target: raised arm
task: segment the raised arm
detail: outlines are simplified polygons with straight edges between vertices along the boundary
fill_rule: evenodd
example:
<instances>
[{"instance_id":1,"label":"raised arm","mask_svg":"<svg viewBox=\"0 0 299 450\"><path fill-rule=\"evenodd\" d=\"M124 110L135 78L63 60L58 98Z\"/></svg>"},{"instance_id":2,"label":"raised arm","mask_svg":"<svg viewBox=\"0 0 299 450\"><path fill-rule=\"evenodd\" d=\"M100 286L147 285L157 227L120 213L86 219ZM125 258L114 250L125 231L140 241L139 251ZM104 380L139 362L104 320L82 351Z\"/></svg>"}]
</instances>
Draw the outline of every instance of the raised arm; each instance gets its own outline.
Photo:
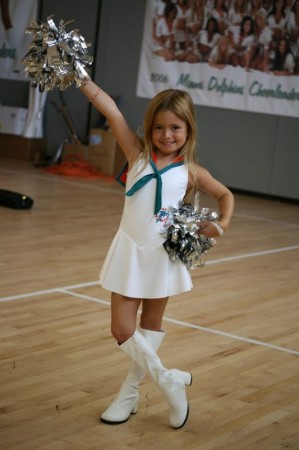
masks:
<instances>
[{"instance_id":1,"label":"raised arm","mask_svg":"<svg viewBox=\"0 0 299 450\"><path fill-rule=\"evenodd\" d=\"M97 110L107 118L111 131L119 145L125 154L130 165L138 157L141 151L140 139L129 127L123 115L112 98L103 90L98 87L92 80L86 80L81 84L80 89Z\"/></svg>"}]
</instances>

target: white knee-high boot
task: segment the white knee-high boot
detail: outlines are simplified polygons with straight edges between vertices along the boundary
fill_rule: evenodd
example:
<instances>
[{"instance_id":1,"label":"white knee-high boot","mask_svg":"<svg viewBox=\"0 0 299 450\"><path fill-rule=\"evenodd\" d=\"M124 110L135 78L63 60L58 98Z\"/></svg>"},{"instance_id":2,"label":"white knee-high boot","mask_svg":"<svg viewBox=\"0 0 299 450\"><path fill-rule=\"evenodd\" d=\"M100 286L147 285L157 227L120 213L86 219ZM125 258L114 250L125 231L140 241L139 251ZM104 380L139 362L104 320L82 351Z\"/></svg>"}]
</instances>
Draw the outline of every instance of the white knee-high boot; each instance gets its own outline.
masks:
<instances>
[{"instance_id":1,"label":"white knee-high boot","mask_svg":"<svg viewBox=\"0 0 299 450\"><path fill-rule=\"evenodd\" d=\"M161 361L153 349L141 333L136 330L132 337L119 346L126 353L153 379L164 395L170 408L170 425L174 428L180 428L186 423L189 412L189 405L186 396L185 385L191 385L192 381L192 377L190 373L184 372L177 369L167 369L162 365Z\"/></svg>"},{"instance_id":2,"label":"white knee-high boot","mask_svg":"<svg viewBox=\"0 0 299 450\"><path fill-rule=\"evenodd\" d=\"M108 424L120 424L126 422L129 418L131 414L137 414L137 409L139 397L138 390L139 386L145 375L144 370L133 360L131 360L127 377L124 380L117 396L111 404L102 414L100 418L101 421ZM140 332L145 338L153 349L157 351L163 340L165 335L165 331L158 332L140 328Z\"/></svg>"}]
</instances>

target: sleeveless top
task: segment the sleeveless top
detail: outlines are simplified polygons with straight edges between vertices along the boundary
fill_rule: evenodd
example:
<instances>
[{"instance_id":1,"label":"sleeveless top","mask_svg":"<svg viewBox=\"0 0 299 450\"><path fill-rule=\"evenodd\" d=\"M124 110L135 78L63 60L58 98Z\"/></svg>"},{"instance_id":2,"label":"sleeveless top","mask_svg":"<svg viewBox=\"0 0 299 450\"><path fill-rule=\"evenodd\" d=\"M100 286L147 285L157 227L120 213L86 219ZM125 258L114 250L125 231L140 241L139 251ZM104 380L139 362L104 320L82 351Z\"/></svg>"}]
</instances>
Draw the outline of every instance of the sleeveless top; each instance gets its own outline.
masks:
<instances>
[{"instance_id":1,"label":"sleeveless top","mask_svg":"<svg viewBox=\"0 0 299 450\"><path fill-rule=\"evenodd\" d=\"M119 228L108 251L100 273L100 284L106 289L132 298L162 298L188 291L192 288L190 273L181 261L172 262L163 246L165 239L162 235L163 225L168 215L168 209L172 207L176 208L183 199L187 190L188 178L188 171L183 161L175 162L160 170L157 169L152 158L144 168L144 161L140 156L128 172L125 181L121 173L120 180L126 187L125 203Z\"/></svg>"}]
</instances>

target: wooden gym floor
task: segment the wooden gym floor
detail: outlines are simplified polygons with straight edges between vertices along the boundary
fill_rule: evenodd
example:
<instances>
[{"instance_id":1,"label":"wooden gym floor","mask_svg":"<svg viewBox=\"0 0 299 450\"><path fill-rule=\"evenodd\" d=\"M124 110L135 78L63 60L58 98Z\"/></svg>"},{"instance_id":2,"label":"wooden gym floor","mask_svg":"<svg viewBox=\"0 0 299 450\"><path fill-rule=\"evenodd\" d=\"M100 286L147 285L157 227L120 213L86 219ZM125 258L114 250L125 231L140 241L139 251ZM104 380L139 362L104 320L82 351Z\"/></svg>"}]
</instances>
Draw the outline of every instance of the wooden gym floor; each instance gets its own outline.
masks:
<instances>
[{"instance_id":1,"label":"wooden gym floor","mask_svg":"<svg viewBox=\"0 0 299 450\"><path fill-rule=\"evenodd\" d=\"M146 377L140 391L139 412L126 423L118 426L102 425L98 419L101 412L109 405L126 373L127 359L110 337L109 294L98 285L98 272L121 217L123 197L121 188L115 183L100 179L94 180L74 179L48 174L26 162L2 159L0 163L0 188L27 194L35 200L32 210L15 210L0 206L0 343L0 450L96 450L100 449L139 450L258 450L299 449L299 209L297 204L236 194L236 209L230 230L208 254L206 267L192 272L194 287L192 292L169 299L164 325L167 335L159 353L165 365L192 371L194 381L188 392L190 403L190 417L185 427L176 431L169 427L167 405L152 381ZM202 206L214 207L213 203L203 195Z\"/></svg>"}]
</instances>

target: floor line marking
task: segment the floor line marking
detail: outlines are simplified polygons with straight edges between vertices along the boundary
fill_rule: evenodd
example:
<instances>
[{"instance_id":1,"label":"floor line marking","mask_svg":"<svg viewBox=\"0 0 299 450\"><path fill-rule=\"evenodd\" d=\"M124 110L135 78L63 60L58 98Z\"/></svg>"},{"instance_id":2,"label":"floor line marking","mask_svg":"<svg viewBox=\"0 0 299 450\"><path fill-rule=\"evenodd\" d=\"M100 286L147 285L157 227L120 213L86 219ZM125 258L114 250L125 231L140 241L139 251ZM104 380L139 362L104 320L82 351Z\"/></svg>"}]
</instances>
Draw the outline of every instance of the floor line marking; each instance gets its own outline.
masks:
<instances>
[{"instance_id":1,"label":"floor line marking","mask_svg":"<svg viewBox=\"0 0 299 450\"><path fill-rule=\"evenodd\" d=\"M163 320L177 325L202 331L230 338L234 340L238 340L246 343L255 345L262 346L275 350L280 351L299 356L299 351L294 350L272 344L258 340L250 338L243 337L238 335L210 328L205 327L174 319L164 316ZM68 295L73 296L91 301L102 304L106 305L110 305L110 302L93 297L71 292L70 290L63 289L59 291Z\"/></svg>"},{"instance_id":2,"label":"floor line marking","mask_svg":"<svg viewBox=\"0 0 299 450\"><path fill-rule=\"evenodd\" d=\"M93 281L95 282L90 282L61 287L62 288L55 288L15 295L0 298L0 303L3 302L17 300L36 296L49 294L65 289L76 289L93 286L99 285L99 281ZM220 264L222 263L244 259L254 257L262 256L268 254L290 251L299 249L299 244L294 246L286 247L258 252L249 253L241 255L234 256L228 257L207 261L206 265Z\"/></svg>"},{"instance_id":3,"label":"floor line marking","mask_svg":"<svg viewBox=\"0 0 299 450\"><path fill-rule=\"evenodd\" d=\"M67 286L60 288L53 288L46 290L36 291L23 294L21 294L5 297L0 298L0 303L3 302L9 301L18 300L26 298L33 297L41 295L45 295L53 293L58 292L62 289L74 289L88 287L92 286L99 285L98 281L94 282L90 282Z\"/></svg>"},{"instance_id":4,"label":"floor line marking","mask_svg":"<svg viewBox=\"0 0 299 450\"><path fill-rule=\"evenodd\" d=\"M56 291L58 291L65 294L77 297L81 299L85 299L93 302L102 304L106 306L110 306L112 302L108 301L107 301L93 297L82 294L77 293L72 291L68 289L59 289Z\"/></svg>"},{"instance_id":5,"label":"floor line marking","mask_svg":"<svg viewBox=\"0 0 299 450\"><path fill-rule=\"evenodd\" d=\"M241 341L251 344L267 347L276 350L292 354L299 356L299 351L294 350L279 346L265 342L250 338L248 338L214 329L201 326L192 324L185 322L165 317L164 320L172 323L190 328L192 328L213 334L215 334Z\"/></svg>"},{"instance_id":6,"label":"floor line marking","mask_svg":"<svg viewBox=\"0 0 299 450\"><path fill-rule=\"evenodd\" d=\"M271 249L258 252L254 252L241 255L239 255L211 260L206 262L206 265L210 265L215 264L226 262L243 259L261 256L277 253L289 251L298 250L299 249L299 245L293 245L295 246L284 247L275 249Z\"/></svg>"},{"instance_id":7,"label":"floor line marking","mask_svg":"<svg viewBox=\"0 0 299 450\"><path fill-rule=\"evenodd\" d=\"M72 181L65 179L58 178L58 176L54 178L50 175L43 174L25 173L21 171L16 170L6 169L0 168L0 172L20 175L40 179L44 181L55 181L59 183L71 186L82 187L86 189L92 189L100 191L109 192L117 194L123 194L123 190L119 190L111 189L99 186ZM281 226L282 222L277 220L270 219L257 216L253 216L235 212L234 215L235 217L246 218L246 219L262 221L269 223L276 223ZM299 224L295 224L286 222L284 224L288 226L295 227L299 227Z\"/></svg>"},{"instance_id":8,"label":"floor line marking","mask_svg":"<svg viewBox=\"0 0 299 450\"><path fill-rule=\"evenodd\" d=\"M267 218L253 216L240 213L236 213L238 212L234 213L234 216L247 219L259 221L276 224L280 226L281 226L281 221ZM284 225L296 228L299 228L299 223L284 222Z\"/></svg>"},{"instance_id":9,"label":"floor line marking","mask_svg":"<svg viewBox=\"0 0 299 450\"><path fill-rule=\"evenodd\" d=\"M107 192L119 194L123 194L123 191L114 189L109 189L109 188L88 184L57 178L58 177L52 178L50 177L52 176L46 176L39 174L35 174L25 173L17 171L2 169L0 169L0 172L8 173L17 175L16 174L29 177L40 179L44 181L48 181L52 182L54 181L58 183L87 189L92 189L97 190L101 192Z\"/></svg>"}]
</instances>

